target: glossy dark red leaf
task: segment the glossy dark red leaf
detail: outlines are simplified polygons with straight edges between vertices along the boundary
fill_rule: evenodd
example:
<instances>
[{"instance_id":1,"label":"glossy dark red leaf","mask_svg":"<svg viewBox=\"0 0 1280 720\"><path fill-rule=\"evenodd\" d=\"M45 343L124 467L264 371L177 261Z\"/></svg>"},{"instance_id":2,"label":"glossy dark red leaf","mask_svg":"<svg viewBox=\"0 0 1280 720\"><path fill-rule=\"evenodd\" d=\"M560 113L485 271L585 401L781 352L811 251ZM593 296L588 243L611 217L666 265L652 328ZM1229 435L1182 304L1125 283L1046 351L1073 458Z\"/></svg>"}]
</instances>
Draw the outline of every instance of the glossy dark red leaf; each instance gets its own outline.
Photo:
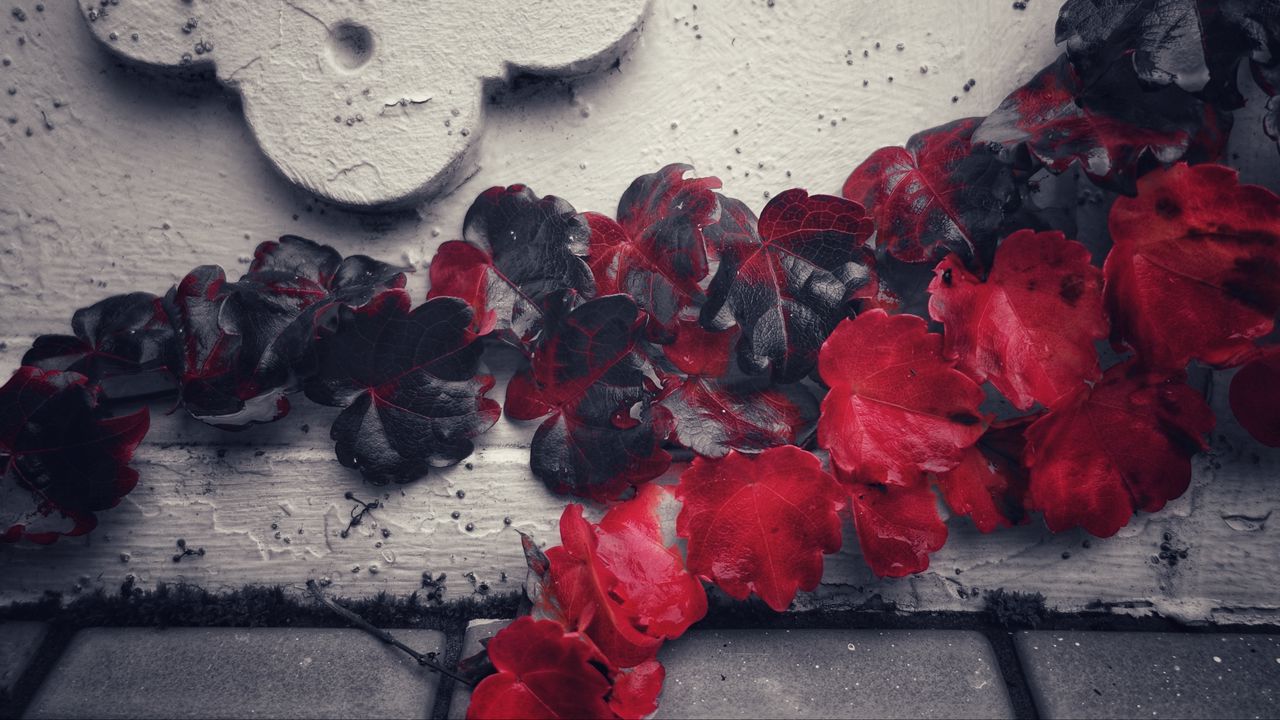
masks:
<instances>
[{"instance_id":1,"label":"glossy dark red leaf","mask_svg":"<svg viewBox=\"0 0 1280 720\"><path fill-rule=\"evenodd\" d=\"M969 516L980 532L988 533L1000 527L1008 528L1028 521L1024 506L1029 477L1023 462L1026 428L1039 416L1032 416L993 424L976 445L966 450L960 464L952 470L937 474L937 483L947 504L955 514Z\"/></svg>"},{"instance_id":2,"label":"glossy dark red leaf","mask_svg":"<svg viewBox=\"0 0 1280 720\"><path fill-rule=\"evenodd\" d=\"M1253 341L1271 332L1280 301L1280 198L1263 187L1239 184L1236 170L1215 165L1177 166L1143 177L1137 198L1121 198L1112 208L1109 224L1114 244L1104 266L1106 298L1115 338L1129 343L1148 367L1179 370L1192 358L1220 367L1236 364L1252 351Z\"/></svg>"},{"instance_id":3,"label":"glossy dark red leaf","mask_svg":"<svg viewBox=\"0 0 1280 720\"><path fill-rule=\"evenodd\" d=\"M1112 61L1111 54L1103 50L1108 45L1127 51L1138 77L1146 83L1163 84L1175 83L1187 92L1199 92L1209 82L1210 70L1206 61L1202 23L1196 0L1068 0L1061 8L1056 28L1057 43L1064 43L1077 66L1089 72L1096 63Z\"/></svg>"},{"instance_id":4,"label":"glossy dark red leaf","mask_svg":"<svg viewBox=\"0 0 1280 720\"><path fill-rule=\"evenodd\" d=\"M452 296L464 299L475 310L474 331L482 335L497 330L504 339L526 348L540 331L547 297L566 288L590 296L596 288L586 260L591 232L586 221L566 200L553 196L540 197L524 185L490 188L476 198L464 221L464 241L444 242L431 262L429 298Z\"/></svg>"},{"instance_id":5,"label":"glossy dark red leaf","mask_svg":"<svg viewBox=\"0 0 1280 720\"><path fill-rule=\"evenodd\" d=\"M924 320L913 315L889 315L881 310L873 310L841 323L823 345L818 370L830 390L822 403L817 443L830 452L831 459L842 475L859 482L914 486L928 472L944 472L955 467L984 431L984 419L978 408L985 398L981 388L943 356L943 336L927 332Z\"/></svg>"},{"instance_id":6,"label":"glossy dark red leaf","mask_svg":"<svg viewBox=\"0 0 1280 720\"><path fill-rule=\"evenodd\" d=\"M95 512L114 507L137 484L138 474L128 463L149 427L149 414L145 408L126 416L108 417L98 408L96 395L85 376L74 372L48 371L24 365L0 390L0 517L0 541L12 542L24 538L41 544L53 543L60 535L84 535L96 526Z\"/></svg>"},{"instance_id":7,"label":"glossy dark red leaf","mask_svg":"<svg viewBox=\"0 0 1280 720\"><path fill-rule=\"evenodd\" d=\"M615 671L612 675L613 687L609 697L609 706L612 711L624 720L636 720L650 716L657 710L659 698L665 678L665 668L656 660L650 660L634 667Z\"/></svg>"},{"instance_id":8,"label":"glossy dark red leaf","mask_svg":"<svg viewBox=\"0 0 1280 720\"><path fill-rule=\"evenodd\" d=\"M708 298L701 315L702 326L715 330L727 329L735 320L742 330L736 351L740 367L749 374L771 373L776 382L795 382L812 371L820 345L845 312L849 299L875 291L874 258L866 244L873 226L860 205L835 196L810 195L798 188L781 193L770 201L758 222L759 240L741 238L719 249L720 264L708 290Z\"/></svg>"},{"instance_id":9,"label":"glossy dark red leaf","mask_svg":"<svg viewBox=\"0 0 1280 720\"><path fill-rule=\"evenodd\" d=\"M1091 264L1089 250L1080 243L1067 240L1061 233L1024 230L1007 237L997 249L993 267L985 282L967 271L954 255L939 263L931 286L930 316L944 325L945 354L958 359L958 368L980 383L989 380L1016 408L1029 409L1037 402L1049 407L1101 375L1094 342L1107 336L1108 323L1103 312L1102 271Z\"/></svg>"},{"instance_id":10,"label":"glossy dark red leaf","mask_svg":"<svg viewBox=\"0 0 1280 720\"><path fill-rule=\"evenodd\" d=\"M1271 347L1242 367L1232 378L1229 394L1230 406L1237 421L1257 441L1269 447L1280 447L1280 347Z\"/></svg>"},{"instance_id":11,"label":"glossy dark red leaf","mask_svg":"<svg viewBox=\"0 0 1280 720\"><path fill-rule=\"evenodd\" d=\"M935 496L924 482L906 486L855 483L850 485L852 492L851 504L853 520L864 559L878 577L900 577L928 570L929 555L944 546L948 534L946 525L938 515Z\"/></svg>"},{"instance_id":12,"label":"glossy dark red leaf","mask_svg":"<svg viewBox=\"0 0 1280 720\"><path fill-rule=\"evenodd\" d=\"M1001 147L1011 161L1024 147L1033 159L1053 172L1061 173L1077 162L1091 180L1104 187L1132 194L1136 179L1147 162L1171 163L1183 158L1204 129L1209 111L1201 101L1173 85L1152 88L1143 84L1130 63L1112 62L1087 82L1081 78L1065 54L1008 97L973 133L973 142Z\"/></svg>"},{"instance_id":13,"label":"glossy dark red leaf","mask_svg":"<svg viewBox=\"0 0 1280 720\"><path fill-rule=\"evenodd\" d=\"M841 527L838 513L845 503L845 493L812 454L791 446L770 449L753 456L733 451L718 461L697 457L682 475L674 493L683 505L677 520L677 533L687 540L689 570L713 582L733 598L744 599L753 592L779 613L787 609L798 590L814 590L822 579L822 555L836 552L841 546Z\"/></svg>"},{"instance_id":14,"label":"glossy dark red leaf","mask_svg":"<svg viewBox=\"0 0 1280 720\"><path fill-rule=\"evenodd\" d=\"M816 402L799 386L792 393L773 386L764 378L723 379L702 376L669 379L657 403L658 408L670 417L666 424L671 428L671 439L701 456L719 458L734 450L750 453L799 442L805 429L817 417Z\"/></svg>"},{"instance_id":15,"label":"glossy dark red leaf","mask_svg":"<svg viewBox=\"0 0 1280 720\"><path fill-rule=\"evenodd\" d=\"M611 688L609 679L596 662L597 652L591 644L576 633L566 633L557 623L523 616L497 633L488 644L487 651L497 672L485 678L473 689L466 715L471 720L509 720L513 718L612 718L614 714L607 701Z\"/></svg>"},{"instance_id":16,"label":"glossy dark red leaf","mask_svg":"<svg viewBox=\"0 0 1280 720\"><path fill-rule=\"evenodd\" d=\"M880 148L853 171L844 183L842 195L865 206L875 219L876 244L901 261L912 262L937 261L951 251L980 264L988 262L999 229L1007 214L1017 207L1019 200L1011 169L983 144L974 145L972 137L982 118L966 118L913 135L904 147Z\"/></svg>"},{"instance_id":17,"label":"glossy dark red leaf","mask_svg":"<svg viewBox=\"0 0 1280 720\"><path fill-rule=\"evenodd\" d=\"M335 420L330 434L340 463L359 470L372 483L406 482L425 476L430 468L454 465L473 452L473 438L489 429L500 416L499 404L485 395L495 382L491 376L476 374L482 348L471 333L472 310L457 298L435 298L411 310L409 296L404 290L389 290L360 308L341 307L335 328L317 342L318 371L305 385L306 396L317 403L345 409Z\"/></svg>"},{"instance_id":18,"label":"glossy dark red leaf","mask_svg":"<svg viewBox=\"0 0 1280 720\"><path fill-rule=\"evenodd\" d=\"M655 427L651 403L657 392L648 358L636 347L643 334L644 319L637 305L623 294L596 298L570 310L571 303L565 297L553 302L558 306L536 348L530 368L515 375L507 389L506 408L509 417L523 421L547 417L535 433L531 449L531 470L552 490L600 500L614 500L630 486L644 483L666 471L671 457L660 447L665 432Z\"/></svg>"},{"instance_id":19,"label":"glossy dark red leaf","mask_svg":"<svg viewBox=\"0 0 1280 720\"><path fill-rule=\"evenodd\" d=\"M1050 412L1026 429L1026 462L1031 474L1026 507L1044 512L1046 524L1054 533L1079 526L1098 537L1108 537L1118 532L1136 511L1155 512L1187 490L1191 476L1191 457L1206 447L1204 436L1214 428L1214 417L1202 395L1185 383L1184 373L1152 375L1131 362L1110 368L1094 388L1080 392L1074 401Z\"/></svg>"}]
</instances>

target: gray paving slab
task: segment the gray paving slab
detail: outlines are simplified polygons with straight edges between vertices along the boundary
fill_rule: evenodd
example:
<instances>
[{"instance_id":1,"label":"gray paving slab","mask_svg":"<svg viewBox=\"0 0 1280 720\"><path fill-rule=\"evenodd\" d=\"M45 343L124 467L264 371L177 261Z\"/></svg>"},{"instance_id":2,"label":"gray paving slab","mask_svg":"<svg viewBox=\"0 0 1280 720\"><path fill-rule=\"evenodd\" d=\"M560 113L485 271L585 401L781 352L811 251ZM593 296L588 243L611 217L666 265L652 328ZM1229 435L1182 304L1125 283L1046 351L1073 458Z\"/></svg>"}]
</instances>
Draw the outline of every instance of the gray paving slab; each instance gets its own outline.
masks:
<instances>
[{"instance_id":1,"label":"gray paving slab","mask_svg":"<svg viewBox=\"0 0 1280 720\"><path fill-rule=\"evenodd\" d=\"M468 625L464 638L462 651L460 657L466 658L480 651L482 647L482 640L491 638L500 630L510 624L511 620L501 620L484 619L471 621ZM455 684L448 717L452 720L464 720L471 695L470 689L459 684Z\"/></svg>"},{"instance_id":2,"label":"gray paving slab","mask_svg":"<svg viewBox=\"0 0 1280 720\"><path fill-rule=\"evenodd\" d=\"M661 718L1012 718L1012 706L992 648L980 633L959 631L787 630L697 630L665 645L658 658L667 666L667 677L657 716Z\"/></svg>"},{"instance_id":3,"label":"gray paving slab","mask_svg":"<svg viewBox=\"0 0 1280 720\"><path fill-rule=\"evenodd\" d=\"M292 718L425 718L431 715L438 677L398 651L355 629L221 628L95 628L78 632L28 707L28 718ZM421 652L443 650L444 635L428 630L392 630L396 637Z\"/></svg>"},{"instance_id":4,"label":"gray paving slab","mask_svg":"<svg viewBox=\"0 0 1280 720\"><path fill-rule=\"evenodd\" d=\"M38 622L0 622L0 695L11 690L22 675L39 649L47 633L47 624Z\"/></svg>"},{"instance_id":5,"label":"gray paving slab","mask_svg":"<svg viewBox=\"0 0 1280 720\"><path fill-rule=\"evenodd\" d=\"M1280 635L1098 632L1038 632L1019 633L1015 644L1034 701L1042 718L1280 718Z\"/></svg>"}]
</instances>

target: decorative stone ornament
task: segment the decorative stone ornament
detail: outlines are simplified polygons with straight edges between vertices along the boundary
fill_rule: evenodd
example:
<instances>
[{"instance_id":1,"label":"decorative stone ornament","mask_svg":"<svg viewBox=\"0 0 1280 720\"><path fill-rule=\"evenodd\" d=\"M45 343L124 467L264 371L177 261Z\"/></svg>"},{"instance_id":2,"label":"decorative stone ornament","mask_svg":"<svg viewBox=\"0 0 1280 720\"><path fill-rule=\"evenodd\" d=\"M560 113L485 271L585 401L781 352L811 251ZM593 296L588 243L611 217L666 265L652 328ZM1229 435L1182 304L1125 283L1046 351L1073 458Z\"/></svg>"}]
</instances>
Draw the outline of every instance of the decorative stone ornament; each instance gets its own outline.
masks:
<instances>
[{"instance_id":1,"label":"decorative stone ornament","mask_svg":"<svg viewBox=\"0 0 1280 720\"><path fill-rule=\"evenodd\" d=\"M608 68L635 38L649 0L463 0L451 3L359 0L95 0L81 8L95 37L125 58L161 69L213 69L219 82L241 94L246 119L263 151L287 178L316 194L349 206L378 206L420 199L448 188L451 177L469 168L468 153L482 131L484 85L521 73L564 77Z\"/></svg>"}]
</instances>

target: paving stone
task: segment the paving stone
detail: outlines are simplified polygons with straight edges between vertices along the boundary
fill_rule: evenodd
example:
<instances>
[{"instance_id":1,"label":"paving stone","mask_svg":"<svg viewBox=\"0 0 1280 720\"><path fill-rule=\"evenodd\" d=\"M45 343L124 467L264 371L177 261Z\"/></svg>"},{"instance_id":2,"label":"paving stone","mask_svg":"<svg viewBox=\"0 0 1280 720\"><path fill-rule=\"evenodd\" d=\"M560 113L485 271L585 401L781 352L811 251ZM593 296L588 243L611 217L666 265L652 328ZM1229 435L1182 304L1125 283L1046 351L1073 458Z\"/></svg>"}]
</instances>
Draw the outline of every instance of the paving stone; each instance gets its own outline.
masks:
<instances>
[{"instance_id":1,"label":"paving stone","mask_svg":"<svg viewBox=\"0 0 1280 720\"><path fill-rule=\"evenodd\" d=\"M125 717L158 718L334 717L425 718L431 715L438 677L402 653L355 629L219 628L181 628L160 630L137 628L93 628L78 633L28 708L27 718ZM442 650L445 641L441 633L424 630L392 630L396 637L421 652Z\"/></svg>"},{"instance_id":2,"label":"paving stone","mask_svg":"<svg viewBox=\"0 0 1280 720\"><path fill-rule=\"evenodd\" d=\"M461 658L466 658L480 651L482 647L481 641L492 637L499 631L510 624L511 620L499 620L483 619L471 621L468 625L464 638ZM448 717L452 720L464 720L471 695L470 689L464 686L455 684Z\"/></svg>"},{"instance_id":3,"label":"paving stone","mask_svg":"<svg viewBox=\"0 0 1280 720\"><path fill-rule=\"evenodd\" d=\"M958 631L786 630L695 631L666 645L658 657L667 667L667 677L657 717L701 718L816 717L863 718L1013 718L1011 704L991 646L980 633Z\"/></svg>"},{"instance_id":4,"label":"paving stone","mask_svg":"<svg viewBox=\"0 0 1280 720\"><path fill-rule=\"evenodd\" d=\"M47 627L44 623L34 622L7 622L0 625L0 694L7 693L21 677L38 650L47 632Z\"/></svg>"},{"instance_id":5,"label":"paving stone","mask_svg":"<svg viewBox=\"0 0 1280 720\"><path fill-rule=\"evenodd\" d=\"M1016 638L1016 647L1035 704L1043 718L1114 717L1200 718L1280 718L1280 635L1095 632L1021 632Z\"/></svg>"}]
</instances>

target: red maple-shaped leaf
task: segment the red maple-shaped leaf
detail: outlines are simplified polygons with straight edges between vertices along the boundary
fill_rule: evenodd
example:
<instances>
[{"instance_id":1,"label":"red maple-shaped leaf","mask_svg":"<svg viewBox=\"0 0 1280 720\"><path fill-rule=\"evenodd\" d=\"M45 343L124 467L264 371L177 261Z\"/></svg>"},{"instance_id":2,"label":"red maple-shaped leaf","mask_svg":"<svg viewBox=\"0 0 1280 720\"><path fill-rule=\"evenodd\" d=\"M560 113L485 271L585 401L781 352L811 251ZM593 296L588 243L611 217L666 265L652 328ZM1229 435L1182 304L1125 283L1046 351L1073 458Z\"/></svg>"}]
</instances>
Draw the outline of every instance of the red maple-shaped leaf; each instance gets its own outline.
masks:
<instances>
[{"instance_id":1,"label":"red maple-shaped leaf","mask_svg":"<svg viewBox=\"0 0 1280 720\"><path fill-rule=\"evenodd\" d=\"M829 450L833 464L845 475L862 482L913 485L927 472L945 472L959 464L965 449L973 445L984 432L984 420L978 409L984 398L981 388L942 355L943 336L927 332L924 319L909 315L890 316L878 308L841 323L822 347L818 370L830 390L822 404L818 432L818 445Z\"/></svg>"},{"instance_id":2,"label":"red maple-shaped leaf","mask_svg":"<svg viewBox=\"0 0 1280 720\"><path fill-rule=\"evenodd\" d=\"M701 313L701 322L707 329L724 330L736 322L742 330L736 349L740 367L751 375L770 371L775 382L795 382L811 372L822 341L847 310L847 300L874 291L874 258L866 243L873 229L861 206L839 197L808 194L802 189L784 191L769 202L758 223L758 236L735 234L732 243L719 248L720 263Z\"/></svg>"},{"instance_id":3,"label":"red maple-shaped leaf","mask_svg":"<svg viewBox=\"0 0 1280 720\"><path fill-rule=\"evenodd\" d=\"M1179 166L1149 174L1140 181L1137 198L1121 198L1112 208L1109 224L1114 244L1104 266L1107 305L1112 317L1113 336L1132 345L1141 361L1151 368L1178 370L1193 358L1221 367L1236 364L1253 349L1253 341L1271 332L1280 302L1280 198L1263 187L1239 184L1237 171L1217 165Z\"/></svg>"},{"instance_id":4,"label":"red maple-shaped leaf","mask_svg":"<svg viewBox=\"0 0 1280 720\"><path fill-rule=\"evenodd\" d=\"M1259 442L1269 447L1280 447L1280 347L1271 347L1240 369L1232 379L1229 394L1230 406L1237 421Z\"/></svg>"},{"instance_id":5,"label":"red maple-shaped leaf","mask_svg":"<svg viewBox=\"0 0 1280 720\"><path fill-rule=\"evenodd\" d=\"M1144 84L1130 62L1110 62L1094 77L1083 79L1065 54L1008 97L973 133L974 143L998 145L1012 160L1018 149L1024 146L1033 158L1053 172L1061 173L1076 162L1095 183L1131 194L1143 160L1149 157L1166 164L1181 159L1204 129L1207 116L1206 106L1192 95L1171 84L1152 89Z\"/></svg>"},{"instance_id":6,"label":"red maple-shaped leaf","mask_svg":"<svg viewBox=\"0 0 1280 720\"><path fill-rule=\"evenodd\" d=\"M650 660L631 668L615 670L611 675L613 687L609 697L609 708L622 720L638 720L649 716L657 710L659 698L665 678L665 668L656 660Z\"/></svg>"},{"instance_id":7,"label":"red maple-shaped leaf","mask_svg":"<svg viewBox=\"0 0 1280 720\"><path fill-rule=\"evenodd\" d=\"M632 668L652 658L663 640L677 637L707 612L705 592L697 578L685 569L683 558L675 544L666 544L658 512L660 504L671 495L667 490L650 484L640 488L636 497L611 509L595 527L583 518L581 505L568 505L560 520L561 545L545 551L549 569L543 580L540 605L569 630L579 631L591 638L614 667Z\"/></svg>"},{"instance_id":8,"label":"red maple-shaped leaf","mask_svg":"<svg viewBox=\"0 0 1280 720\"><path fill-rule=\"evenodd\" d=\"M1010 167L983 145L973 145L972 136L982 118L967 118L915 134L904 147L886 147L875 152L853 171L844 183L842 195L865 206L875 219L877 244L897 259L909 262L939 260L950 251L985 264L996 239L998 230L1006 214L1017 206L1019 198Z\"/></svg>"},{"instance_id":9,"label":"red maple-shaped leaf","mask_svg":"<svg viewBox=\"0 0 1280 720\"><path fill-rule=\"evenodd\" d=\"M1093 342L1107 336L1107 322L1102 309L1102 271L1090 264L1090 251L1080 243L1067 240L1061 233L1024 230L1009 236L999 245L992 270L984 282L969 272L954 255L939 263L930 287L929 315L944 325L946 354L958 358L958 368L979 382L989 381L1017 407L1026 410L1037 402L1050 407L1101 374Z\"/></svg>"},{"instance_id":10,"label":"red maple-shaped leaf","mask_svg":"<svg viewBox=\"0 0 1280 720\"><path fill-rule=\"evenodd\" d=\"M612 718L614 714L607 701L611 687L609 679L595 661L598 655L594 647L577 633L566 633L557 623L523 616L497 633L487 645L488 654L497 672L485 678L474 688L466 716L472 720L507 720L513 718Z\"/></svg>"},{"instance_id":11,"label":"red maple-shaped leaf","mask_svg":"<svg viewBox=\"0 0 1280 720\"><path fill-rule=\"evenodd\" d=\"M980 532L987 533L1001 527L1012 527L1027 521L1024 505L1029 478L1023 460L1025 445L1025 430L1039 416L1031 416L993 424L976 445L966 450L960 464L952 470L937 474L937 483L948 506L957 514L969 516Z\"/></svg>"},{"instance_id":12,"label":"red maple-shaped leaf","mask_svg":"<svg viewBox=\"0 0 1280 720\"><path fill-rule=\"evenodd\" d=\"M484 396L494 384L493 377L476 373L483 348L470 332L473 310L458 298L435 298L411 310L409 296L404 290L389 290L359 308L342 307L334 329L325 333L317 343L318 371L304 386L308 398L321 404L344 409L335 420L330 433L340 463L360 470L366 479L376 484L411 481L426 475L430 468L454 465L473 452L473 439L493 426L501 412L497 402Z\"/></svg>"},{"instance_id":13,"label":"red maple-shaped leaf","mask_svg":"<svg viewBox=\"0 0 1280 720\"><path fill-rule=\"evenodd\" d=\"M83 374L21 367L0 390L0 530L0 541L12 542L24 538L42 544L53 543L60 535L84 535L96 526L95 512L112 508L137 485L138 473L127 465L150 425L146 408L129 415L107 418L98 410L96 394Z\"/></svg>"},{"instance_id":14,"label":"red maple-shaped leaf","mask_svg":"<svg viewBox=\"0 0 1280 720\"><path fill-rule=\"evenodd\" d=\"M591 230L590 264L601 295L620 293L629 295L654 321L655 336L664 341L674 340L683 325L696 323L704 293L700 285L710 270L704 229L716 222L720 214L719 197L713 190L721 185L715 177L687 179L683 175L692 169L689 165L671 164L654 173L637 178L623 195L619 204L617 221L596 213L586 214Z\"/></svg>"},{"instance_id":15,"label":"red maple-shaped leaf","mask_svg":"<svg viewBox=\"0 0 1280 720\"><path fill-rule=\"evenodd\" d=\"M634 301L623 295L604 296L574 307L570 293L549 301L547 326L535 350L530 369L514 376L507 390L506 409L508 416L521 421L547 417L535 433L531 449L531 470L555 492L568 492L599 500L613 500L631 485L638 485L660 475L669 466L670 457L660 446L664 433L655 427L651 403L658 389L650 377L650 361L636 348L644 330L644 319Z\"/></svg>"},{"instance_id":16,"label":"red maple-shaped leaf","mask_svg":"<svg viewBox=\"0 0 1280 720\"><path fill-rule=\"evenodd\" d=\"M929 555L943 547L947 537L947 528L937 512L936 497L923 482L908 486L853 483L851 506L854 523L864 560L878 577L901 577L929 569Z\"/></svg>"},{"instance_id":17,"label":"red maple-shaped leaf","mask_svg":"<svg viewBox=\"0 0 1280 720\"><path fill-rule=\"evenodd\" d=\"M687 540L689 570L715 583L730 596L742 600L753 592L777 612L786 610L798 590L813 590L822 577L822 555L836 552L842 543L838 512L845 502L844 492L813 455L793 446L770 449L754 456L731 452L719 461L697 457L681 477L675 492L683 506L677 519L677 533Z\"/></svg>"},{"instance_id":18,"label":"red maple-shaped leaf","mask_svg":"<svg viewBox=\"0 0 1280 720\"><path fill-rule=\"evenodd\" d=\"M1026 462L1031 471L1027 508L1043 511L1048 529L1057 532L1078 526L1099 537L1111 536L1127 523L1135 511L1155 512L1187 490L1191 475L1191 456L1205 447L1204 436L1214 427L1214 417L1201 395L1185 383L1185 376L1152 375L1131 361L1109 369L1091 390L1082 390L1075 399L1041 417L1026 430Z\"/></svg>"},{"instance_id":19,"label":"red maple-shaped leaf","mask_svg":"<svg viewBox=\"0 0 1280 720\"><path fill-rule=\"evenodd\" d=\"M448 296L464 299L474 310L473 330L479 336L497 330L502 338L526 349L540 331L547 297L567 288L590 296L596 288L585 259L590 233L586 220L566 201L553 195L540 198L526 185L489 188L475 199L464 220L463 241L449 241L440 246L431 264L429 299Z\"/></svg>"}]
</instances>

